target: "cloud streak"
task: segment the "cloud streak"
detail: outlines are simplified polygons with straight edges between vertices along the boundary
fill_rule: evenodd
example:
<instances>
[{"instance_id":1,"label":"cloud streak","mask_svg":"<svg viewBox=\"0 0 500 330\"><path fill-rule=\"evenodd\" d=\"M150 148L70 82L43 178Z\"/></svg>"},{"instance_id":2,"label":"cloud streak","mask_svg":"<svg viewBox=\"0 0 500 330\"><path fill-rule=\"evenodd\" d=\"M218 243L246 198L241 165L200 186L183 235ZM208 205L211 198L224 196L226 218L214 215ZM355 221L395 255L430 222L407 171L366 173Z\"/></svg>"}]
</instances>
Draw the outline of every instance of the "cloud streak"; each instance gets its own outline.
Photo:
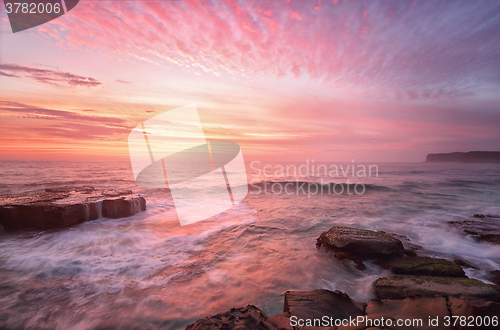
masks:
<instances>
[{"instance_id":1,"label":"cloud streak","mask_svg":"<svg viewBox=\"0 0 500 330\"><path fill-rule=\"evenodd\" d=\"M22 127L16 119L19 119L26 123L32 123L30 130L31 135L37 133L43 136L70 138L74 140L84 140L98 138L116 138L116 134L127 134L131 128L123 118L83 115L73 111L57 110L23 104L18 102L0 101L0 110L2 114L3 130L7 130L14 127Z\"/></svg>"},{"instance_id":2,"label":"cloud streak","mask_svg":"<svg viewBox=\"0 0 500 330\"><path fill-rule=\"evenodd\" d=\"M9 77L19 77L22 75L30 78L42 83L57 85L60 83L66 83L73 87L78 86L93 87L103 84L92 77L85 77L69 73L54 70L42 69L18 65L16 64L0 64L0 74Z\"/></svg>"}]
</instances>

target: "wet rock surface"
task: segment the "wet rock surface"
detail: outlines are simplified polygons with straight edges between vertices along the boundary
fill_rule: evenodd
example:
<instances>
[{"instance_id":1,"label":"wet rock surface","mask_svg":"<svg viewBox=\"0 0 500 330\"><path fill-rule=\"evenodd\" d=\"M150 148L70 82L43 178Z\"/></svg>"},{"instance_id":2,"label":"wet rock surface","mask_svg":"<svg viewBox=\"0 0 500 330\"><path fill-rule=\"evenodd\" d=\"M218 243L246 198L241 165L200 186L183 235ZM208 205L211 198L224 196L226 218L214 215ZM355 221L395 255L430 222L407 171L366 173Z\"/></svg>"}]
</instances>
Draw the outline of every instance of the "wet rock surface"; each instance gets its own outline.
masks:
<instances>
[{"instance_id":1,"label":"wet rock surface","mask_svg":"<svg viewBox=\"0 0 500 330\"><path fill-rule=\"evenodd\" d=\"M494 283L498 285L500 285L500 270L494 270L489 273L490 277L490 280Z\"/></svg>"},{"instance_id":2,"label":"wet rock surface","mask_svg":"<svg viewBox=\"0 0 500 330\"><path fill-rule=\"evenodd\" d=\"M240 308L233 308L228 311L201 319L186 328L186 330L239 329L273 329L308 330L391 329L468 329L464 327L447 326L444 321L445 317L462 316L475 316L488 317L498 316L500 311L500 303L480 298L449 296L424 296L406 297L402 299L378 299L372 300L366 305L354 301L346 294L339 291L317 290L311 291L289 291L285 293L284 313L269 317L257 307L251 305ZM429 319L435 319L439 319L438 323L429 324ZM411 323L397 325L398 320ZM323 323L324 315L331 323ZM484 329L479 326L474 329Z\"/></svg>"},{"instance_id":3,"label":"wet rock surface","mask_svg":"<svg viewBox=\"0 0 500 330\"><path fill-rule=\"evenodd\" d=\"M377 232L389 235L395 238L400 240L402 242L404 249L404 254L407 256L417 256L417 252L418 252L424 248L421 245L415 244L411 241L409 237L397 233L381 231Z\"/></svg>"},{"instance_id":4,"label":"wet rock surface","mask_svg":"<svg viewBox=\"0 0 500 330\"><path fill-rule=\"evenodd\" d=\"M399 257L381 261L381 266L389 270L395 274L410 275L439 276L450 277L466 277L462 267L455 263L449 260L426 257Z\"/></svg>"},{"instance_id":5,"label":"wet rock surface","mask_svg":"<svg viewBox=\"0 0 500 330\"><path fill-rule=\"evenodd\" d=\"M127 190L97 189L87 186L82 187L67 187L51 188L39 193L2 195L0 207L0 223L6 231L14 231L24 229L31 229L42 230L62 228L72 226L86 221L95 220L101 217L114 218L127 217L146 210L146 200L142 197Z\"/></svg>"},{"instance_id":6,"label":"wet rock surface","mask_svg":"<svg viewBox=\"0 0 500 330\"><path fill-rule=\"evenodd\" d=\"M232 308L226 312L207 317L198 321L191 325L187 326L186 330L201 330L244 329L267 330L279 329L277 325L263 312L257 307L249 304L248 306L239 308Z\"/></svg>"},{"instance_id":7,"label":"wet rock surface","mask_svg":"<svg viewBox=\"0 0 500 330\"><path fill-rule=\"evenodd\" d=\"M354 316L363 315L364 305L351 299L348 295L339 291L332 291L320 289L309 291L288 291L285 293L284 306L284 313L296 316L299 318L320 318L326 315L336 318L349 318L349 316Z\"/></svg>"},{"instance_id":8,"label":"wet rock surface","mask_svg":"<svg viewBox=\"0 0 500 330\"><path fill-rule=\"evenodd\" d=\"M471 297L481 298L489 300L500 301L500 295L490 286L478 280L466 278L448 277L425 276L397 275L390 278L380 278L373 283L373 287L376 295L379 299L405 299L406 297L423 296L446 295L464 296Z\"/></svg>"},{"instance_id":9,"label":"wet rock surface","mask_svg":"<svg viewBox=\"0 0 500 330\"><path fill-rule=\"evenodd\" d=\"M337 257L355 260L361 260L375 258L384 258L403 255L405 250L401 241L393 236L384 233L369 230L337 226L334 226L327 231L323 232L317 240L316 246L320 249L321 245L332 249Z\"/></svg>"}]
</instances>

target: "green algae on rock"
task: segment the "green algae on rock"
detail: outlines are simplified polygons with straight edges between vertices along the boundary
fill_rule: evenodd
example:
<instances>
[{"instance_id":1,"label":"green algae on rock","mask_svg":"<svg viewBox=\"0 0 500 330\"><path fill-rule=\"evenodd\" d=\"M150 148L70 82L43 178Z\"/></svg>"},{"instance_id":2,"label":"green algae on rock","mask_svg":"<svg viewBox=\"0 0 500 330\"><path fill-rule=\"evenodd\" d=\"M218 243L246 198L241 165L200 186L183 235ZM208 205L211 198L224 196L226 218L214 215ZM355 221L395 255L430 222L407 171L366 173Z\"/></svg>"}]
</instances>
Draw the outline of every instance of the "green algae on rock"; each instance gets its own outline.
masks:
<instances>
[{"instance_id":1,"label":"green algae on rock","mask_svg":"<svg viewBox=\"0 0 500 330\"><path fill-rule=\"evenodd\" d=\"M407 275L443 276L446 277L466 277L462 268L454 262L448 260L428 257L400 257L381 261L381 266L391 271L396 274Z\"/></svg>"}]
</instances>

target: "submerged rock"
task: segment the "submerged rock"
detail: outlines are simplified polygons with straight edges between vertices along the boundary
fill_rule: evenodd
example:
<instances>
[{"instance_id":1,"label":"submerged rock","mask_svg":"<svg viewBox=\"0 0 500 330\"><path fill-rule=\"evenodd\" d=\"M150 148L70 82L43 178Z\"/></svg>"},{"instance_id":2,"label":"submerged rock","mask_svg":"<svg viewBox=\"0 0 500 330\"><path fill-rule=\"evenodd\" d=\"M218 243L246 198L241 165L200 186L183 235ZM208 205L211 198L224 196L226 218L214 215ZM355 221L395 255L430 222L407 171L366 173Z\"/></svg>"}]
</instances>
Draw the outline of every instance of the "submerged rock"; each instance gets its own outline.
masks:
<instances>
[{"instance_id":1,"label":"submerged rock","mask_svg":"<svg viewBox=\"0 0 500 330\"><path fill-rule=\"evenodd\" d=\"M191 325L187 326L186 330L203 330L236 329L275 330L279 329L278 327L265 313L255 306L251 305L247 305L246 307L236 308L232 308L226 312L207 317L198 321Z\"/></svg>"},{"instance_id":2,"label":"submerged rock","mask_svg":"<svg viewBox=\"0 0 500 330\"><path fill-rule=\"evenodd\" d=\"M426 257L400 257L382 261L380 265L396 274L409 275L441 276L450 277L466 277L465 273L461 267L455 263L449 260Z\"/></svg>"},{"instance_id":3,"label":"submerged rock","mask_svg":"<svg viewBox=\"0 0 500 330\"><path fill-rule=\"evenodd\" d=\"M144 198L134 194L129 190L96 189L86 186L84 187L69 187L49 188L40 193L3 195L0 206L0 223L6 231L13 231L23 229L32 229L43 230L67 227L102 217L114 218L127 217L146 210L146 202Z\"/></svg>"},{"instance_id":4,"label":"submerged rock","mask_svg":"<svg viewBox=\"0 0 500 330\"><path fill-rule=\"evenodd\" d=\"M480 214L476 214L473 216L474 220L454 221L447 222L452 226L459 229L464 233L471 236L480 241L486 241L491 243L500 244L500 219L495 216Z\"/></svg>"},{"instance_id":5,"label":"submerged rock","mask_svg":"<svg viewBox=\"0 0 500 330\"><path fill-rule=\"evenodd\" d=\"M334 226L327 231L323 232L317 240L316 247L325 246L332 249L337 257L357 260L361 260L373 258L384 258L403 255L405 250L401 241L393 236L383 233L369 230L338 226Z\"/></svg>"},{"instance_id":6,"label":"submerged rock","mask_svg":"<svg viewBox=\"0 0 500 330\"><path fill-rule=\"evenodd\" d=\"M408 297L421 296L448 295L472 297L476 297L491 300L500 300L500 295L489 285L475 279L451 277L423 276L401 275L397 275L390 278L380 278L373 283L374 292L379 299L404 299Z\"/></svg>"}]
</instances>

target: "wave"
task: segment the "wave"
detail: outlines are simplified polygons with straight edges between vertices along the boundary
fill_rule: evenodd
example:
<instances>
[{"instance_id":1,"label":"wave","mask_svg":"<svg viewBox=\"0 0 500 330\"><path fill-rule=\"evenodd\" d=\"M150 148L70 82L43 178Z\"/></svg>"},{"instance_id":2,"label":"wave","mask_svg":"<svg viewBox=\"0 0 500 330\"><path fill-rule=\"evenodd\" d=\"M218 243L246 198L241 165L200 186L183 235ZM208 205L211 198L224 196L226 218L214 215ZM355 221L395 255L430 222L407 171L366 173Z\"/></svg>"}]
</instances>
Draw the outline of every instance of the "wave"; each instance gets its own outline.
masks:
<instances>
[{"instance_id":1,"label":"wave","mask_svg":"<svg viewBox=\"0 0 500 330\"><path fill-rule=\"evenodd\" d=\"M500 180L468 180L458 179L455 179L451 180L438 183L435 184L438 185L443 185L455 187L468 187L471 185L498 186L496 185L500 184Z\"/></svg>"},{"instance_id":2,"label":"wave","mask_svg":"<svg viewBox=\"0 0 500 330\"><path fill-rule=\"evenodd\" d=\"M317 190L317 194L338 194L347 193L356 189L357 191L364 190L364 192L373 192L377 191L382 192L386 192L393 191L393 189L387 186L373 184L359 183L323 183L303 181L268 181L264 180L249 184L249 189L262 189L273 192L273 185L274 187L274 191L279 191L280 189L276 187L280 185L282 190L285 190L285 186L291 193L294 189L299 194L305 191L306 195L308 190L312 193Z\"/></svg>"}]
</instances>

